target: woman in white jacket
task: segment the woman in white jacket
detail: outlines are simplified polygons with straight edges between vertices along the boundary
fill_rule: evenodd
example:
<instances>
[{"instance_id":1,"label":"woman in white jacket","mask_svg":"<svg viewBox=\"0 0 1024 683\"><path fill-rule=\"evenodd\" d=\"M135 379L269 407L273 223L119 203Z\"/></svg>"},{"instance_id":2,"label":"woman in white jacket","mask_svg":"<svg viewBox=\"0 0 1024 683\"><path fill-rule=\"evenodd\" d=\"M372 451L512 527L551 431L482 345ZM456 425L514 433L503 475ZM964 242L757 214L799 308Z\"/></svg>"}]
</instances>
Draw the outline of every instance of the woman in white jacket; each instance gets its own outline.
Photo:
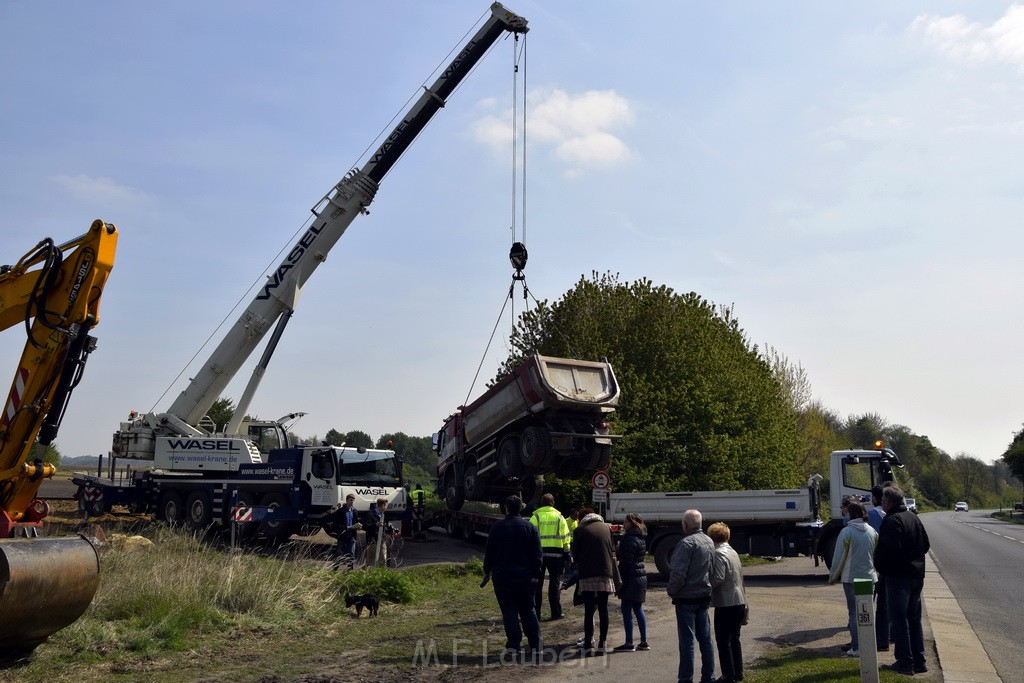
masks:
<instances>
[{"instance_id":1,"label":"woman in white jacket","mask_svg":"<svg viewBox=\"0 0 1024 683\"><path fill-rule=\"evenodd\" d=\"M873 583L877 582L878 576L873 563L873 557L878 538L877 532L867 523L865 511L863 505L857 502L851 502L848 507L849 521L837 538L828 584L833 584L840 580L843 584L848 610L848 626L851 637L850 648L845 652L849 656L858 656L859 647L856 614L856 604L853 585L854 579L870 579Z\"/></svg>"},{"instance_id":2,"label":"woman in white jacket","mask_svg":"<svg viewBox=\"0 0 1024 683\"><path fill-rule=\"evenodd\" d=\"M746 609L741 560L737 553L728 542L731 536L730 528L722 521L708 526L707 535L715 542L715 551L711 567L712 601L714 608L714 628L720 666L723 675L715 683L733 683L743 680L743 659L740 635Z\"/></svg>"}]
</instances>

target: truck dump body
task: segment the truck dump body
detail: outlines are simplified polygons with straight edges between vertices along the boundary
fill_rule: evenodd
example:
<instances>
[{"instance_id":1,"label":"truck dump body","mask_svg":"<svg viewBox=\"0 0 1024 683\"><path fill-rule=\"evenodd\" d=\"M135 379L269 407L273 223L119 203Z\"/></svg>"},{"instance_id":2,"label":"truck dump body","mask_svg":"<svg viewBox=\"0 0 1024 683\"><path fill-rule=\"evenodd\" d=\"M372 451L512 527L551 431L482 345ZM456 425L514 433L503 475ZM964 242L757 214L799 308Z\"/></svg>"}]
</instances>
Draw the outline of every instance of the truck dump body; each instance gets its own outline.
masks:
<instances>
[{"instance_id":1,"label":"truck dump body","mask_svg":"<svg viewBox=\"0 0 1024 683\"><path fill-rule=\"evenodd\" d=\"M537 355L527 359L511 373L462 410L467 444L476 444L517 421L543 411L568 411L600 414L612 411L618 403L619 391L610 365L606 363L541 356Z\"/></svg>"},{"instance_id":2,"label":"truck dump body","mask_svg":"<svg viewBox=\"0 0 1024 683\"><path fill-rule=\"evenodd\" d=\"M527 501L537 502L542 492L544 474L553 473L565 479L580 478L609 465L612 439L606 419L619 403L619 389L610 363L535 355L526 359L474 401L448 418L437 438L435 449L439 454L438 475L440 486L451 510L459 510L466 500L501 502L508 494L520 492Z\"/></svg>"}]
</instances>

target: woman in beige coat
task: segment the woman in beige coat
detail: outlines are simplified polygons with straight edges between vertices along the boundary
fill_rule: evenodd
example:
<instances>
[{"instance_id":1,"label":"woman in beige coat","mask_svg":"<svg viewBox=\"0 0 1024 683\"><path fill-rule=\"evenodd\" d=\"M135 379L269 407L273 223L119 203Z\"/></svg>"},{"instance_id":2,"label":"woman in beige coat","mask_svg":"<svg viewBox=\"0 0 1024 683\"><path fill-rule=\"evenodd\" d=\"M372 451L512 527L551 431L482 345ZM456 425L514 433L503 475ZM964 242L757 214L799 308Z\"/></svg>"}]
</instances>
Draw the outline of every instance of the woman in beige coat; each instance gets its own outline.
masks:
<instances>
[{"instance_id":1,"label":"woman in beige coat","mask_svg":"<svg viewBox=\"0 0 1024 683\"><path fill-rule=\"evenodd\" d=\"M743 680L743 659L740 638L740 633L746 610L741 561L738 555L728 542L731 534L728 525L719 522L709 526L707 533L715 543L715 551L711 567L712 601L714 608L714 630L722 675L716 683L732 683Z\"/></svg>"}]
</instances>

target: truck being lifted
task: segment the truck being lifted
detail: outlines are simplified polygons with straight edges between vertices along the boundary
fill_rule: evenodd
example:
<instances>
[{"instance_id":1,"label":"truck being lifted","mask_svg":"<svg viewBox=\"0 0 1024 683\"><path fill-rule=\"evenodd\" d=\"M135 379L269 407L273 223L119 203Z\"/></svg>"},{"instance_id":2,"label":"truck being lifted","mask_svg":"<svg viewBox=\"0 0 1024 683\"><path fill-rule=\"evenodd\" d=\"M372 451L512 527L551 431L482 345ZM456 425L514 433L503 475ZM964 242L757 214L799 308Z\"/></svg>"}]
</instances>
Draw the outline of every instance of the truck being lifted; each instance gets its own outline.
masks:
<instances>
[{"instance_id":1,"label":"truck being lifted","mask_svg":"<svg viewBox=\"0 0 1024 683\"><path fill-rule=\"evenodd\" d=\"M609 521L621 523L629 512L640 513L648 527L648 549L654 556L658 571L668 576L672 552L682 536L681 521L683 512L692 508L701 511L706 525L720 521L728 523L731 533L730 543L739 553L763 556L786 556L807 555L831 565L836 538L843 525L841 504L844 497L869 502L871 487L894 481L893 467L903 467L893 450L882 448L876 450L844 450L830 454L830 496L831 518L827 523L821 520L820 475L812 475L804 488L781 490L611 493L609 499Z\"/></svg>"},{"instance_id":2,"label":"truck being lifted","mask_svg":"<svg viewBox=\"0 0 1024 683\"><path fill-rule=\"evenodd\" d=\"M285 429L280 422L244 422L249 406L305 284L358 214L366 213L385 175L486 52L502 35L526 33L527 21L494 2L489 17L360 169L353 169L313 206L311 225L277 267L193 379L165 413L132 414L114 435L111 458L141 466L125 481L90 476L77 478L79 500L102 506L124 502L136 509L154 510L168 524L184 520L193 525L226 520L232 497L269 511L262 530L273 540L283 540L294 530L320 520L332 506L343 501L352 484L346 473L372 462L380 478L366 485L361 508L378 496L391 499L390 512L401 515L406 505L393 452L294 446L289 443ZM272 335L227 425L214 425L206 414L273 326Z\"/></svg>"},{"instance_id":3,"label":"truck being lifted","mask_svg":"<svg viewBox=\"0 0 1024 683\"><path fill-rule=\"evenodd\" d=\"M467 500L501 502L508 494L522 491L523 499L536 503L543 490L543 474L554 473L565 478L576 478L591 470L607 468L610 460L612 439L607 418L618 404L619 390L611 365L607 363L533 355L526 359L469 405L461 407L447 419L443 428L435 437L434 447L438 454L438 490L443 493L449 509L458 511Z\"/></svg>"}]
</instances>

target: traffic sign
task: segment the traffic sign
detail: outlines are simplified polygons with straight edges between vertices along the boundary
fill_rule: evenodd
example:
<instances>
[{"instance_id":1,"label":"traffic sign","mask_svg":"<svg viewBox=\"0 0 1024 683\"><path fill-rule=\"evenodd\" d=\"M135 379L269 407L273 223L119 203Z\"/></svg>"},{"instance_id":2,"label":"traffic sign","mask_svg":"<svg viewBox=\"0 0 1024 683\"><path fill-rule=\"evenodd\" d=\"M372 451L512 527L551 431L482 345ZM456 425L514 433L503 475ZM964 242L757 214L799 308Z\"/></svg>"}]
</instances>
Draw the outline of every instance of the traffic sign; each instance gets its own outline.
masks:
<instances>
[{"instance_id":1,"label":"traffic sign","mask_svg":"<svg viewBox=\"0 0 1024 683\"><path fill-rule=\"evenodd\" d=\"M610 497L608 489L596 489L596 488L592 490L592 501L595 503L601 503L608 505L610 501Z\"/></svg>"},{"instance_id":2,"label":"traffic sign","mask_svg":"<svg viewBox=\"0 0 1024 683\"><path fill-rule=\"evenodd\" d=\"M599 471L592 476L592 484L595 489L608 489L611 483L611 479L607 472Z\"/></svg>"}]
</instances>

